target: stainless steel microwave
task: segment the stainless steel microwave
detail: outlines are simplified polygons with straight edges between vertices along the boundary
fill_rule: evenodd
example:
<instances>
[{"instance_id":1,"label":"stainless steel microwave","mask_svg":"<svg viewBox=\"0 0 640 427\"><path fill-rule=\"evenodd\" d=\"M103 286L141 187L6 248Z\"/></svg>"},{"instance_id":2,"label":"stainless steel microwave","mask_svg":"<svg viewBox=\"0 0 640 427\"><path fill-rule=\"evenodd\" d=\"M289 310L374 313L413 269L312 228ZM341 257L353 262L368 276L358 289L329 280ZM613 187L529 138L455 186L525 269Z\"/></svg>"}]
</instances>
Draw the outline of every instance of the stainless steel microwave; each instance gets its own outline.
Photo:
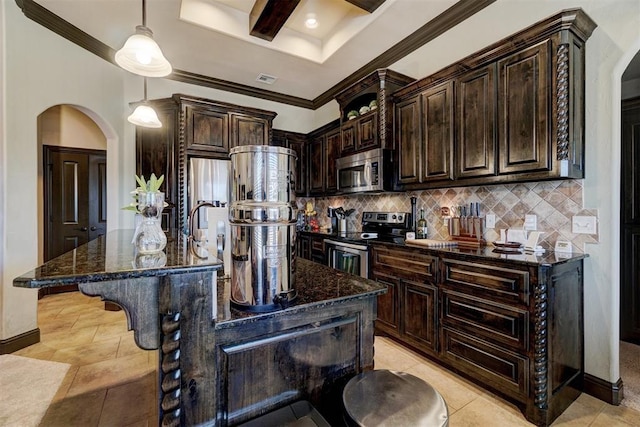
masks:
<instances>
[{"instance_id":1,"label":"stainless steel microwave","mask_svg":"<svg viewBox=\"0 0 640 427\"><path fill-rule=\"evenodd\" d=\"M337 186L338 192L345 193L377 192L388 191L392 190L392 158L390 150L376 149L371 150L339 158L336 162L337 176Z\"/></svg>"}]
</instances>

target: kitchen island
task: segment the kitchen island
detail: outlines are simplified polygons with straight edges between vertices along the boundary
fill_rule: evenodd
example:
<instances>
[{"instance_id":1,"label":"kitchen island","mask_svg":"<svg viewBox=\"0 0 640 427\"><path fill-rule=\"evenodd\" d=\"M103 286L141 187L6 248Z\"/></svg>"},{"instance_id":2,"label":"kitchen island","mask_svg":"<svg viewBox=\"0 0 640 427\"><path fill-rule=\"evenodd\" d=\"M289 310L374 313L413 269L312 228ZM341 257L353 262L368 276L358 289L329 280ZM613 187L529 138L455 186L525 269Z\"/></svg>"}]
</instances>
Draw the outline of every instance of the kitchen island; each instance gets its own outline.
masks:
<instances>
[{"instance_id":1,"label":"kitchen island","mask_svg":"<svg viewBox=\"0 0 640 427\"><path fill-rule=\"evenodd\" d=\"M157 255L136 256L131 242L132 230L116 230L65 254L15 279L14 287L36 288L76 283L82 293L116 303L123 308L139 348L159 351L158 384L159 423L163 425L220 425L237 424L298 400L307 400L330 419L338 416L341 388L353 375L373 368L373 340L377 296L385 292L383 285L301 259L295 259L297 300L288 308L268 313L239 311L231 307L229 282L217 279L223 263L205 250L175 241L169 243L163 252Z\"/></svg>"}]
</instances>

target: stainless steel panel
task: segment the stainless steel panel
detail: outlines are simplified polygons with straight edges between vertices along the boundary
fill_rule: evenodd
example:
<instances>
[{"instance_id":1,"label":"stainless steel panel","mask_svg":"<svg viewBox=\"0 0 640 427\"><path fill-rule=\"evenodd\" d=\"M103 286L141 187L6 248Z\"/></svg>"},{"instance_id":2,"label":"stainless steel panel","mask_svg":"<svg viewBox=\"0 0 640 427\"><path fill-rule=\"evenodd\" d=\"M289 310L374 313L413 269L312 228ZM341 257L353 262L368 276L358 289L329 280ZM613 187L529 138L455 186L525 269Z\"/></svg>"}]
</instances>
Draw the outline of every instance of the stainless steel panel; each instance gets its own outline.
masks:
<instances>
[{"instance_id":1,"label":"stainless steel panel","mask_svg":"<svg viewBox=\"0 0 640 427\"><path fill-rule=\"evenodd\" d=\"M228 206L229 200L230 170L231 162L227 160L223 160L199 158L189 158L188 175L188 212L199 203L204 201L210 202L216 206L224 204ZM207 219L207 207L201 207L195 216L194 233L194 240L204 242L207 237L208 222ZM184 234L188 234L188 230L184 230Z\"/></svg>"},{"instance_id":2,"label":"stainless steel panel","mask_svg":"<svg viewBox=\"0 0 640 427\"><path fill-rule=\"evenodd\" d=\"M230 153L232 172L230 215L232 248L231 300L236 308L257 311L269 311L284 307L295 298L295 248L296 232L295 177L296 155L293 150L278 147L262 146L244 146L233 148Z\"/></svg>"}]
</instances>

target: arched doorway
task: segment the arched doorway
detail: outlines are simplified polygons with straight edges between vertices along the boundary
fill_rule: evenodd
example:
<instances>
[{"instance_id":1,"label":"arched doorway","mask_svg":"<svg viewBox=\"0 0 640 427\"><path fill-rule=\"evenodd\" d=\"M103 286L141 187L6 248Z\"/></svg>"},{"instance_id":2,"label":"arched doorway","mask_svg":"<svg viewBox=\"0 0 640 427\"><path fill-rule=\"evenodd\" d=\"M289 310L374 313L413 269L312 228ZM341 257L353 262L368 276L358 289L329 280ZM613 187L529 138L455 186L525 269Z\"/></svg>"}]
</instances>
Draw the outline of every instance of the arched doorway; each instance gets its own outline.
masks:
<instances>
[{"instance_id":1,"label":"arched doorway","mask_svg":"<svg viewBox=\"0 0 640 427\"><path fill-rule=\"evenodd\" d=\"M68 105L56 105L46 110L38 116L38 136L39 206L40 223L39 238L39 257L45 262L105 233L107 224L107 138L95 121L78 108Z\"/></svg>"},{"instance_id":2,"label":"arched doorway","mask_svg":"<svg viewBox=\"0 0 640 427\"><path fill-rule=\"evenodd\" d=\"M622 76L621 93L622 100L621 111L621 180L620 239L621 243L620 270L620 374L624 382L624 395L623 405L640 408L640 373L637 368L637 362L640 358L640 156L640 52L638 52L628 66Z\"/></svg>"}]
</instances>

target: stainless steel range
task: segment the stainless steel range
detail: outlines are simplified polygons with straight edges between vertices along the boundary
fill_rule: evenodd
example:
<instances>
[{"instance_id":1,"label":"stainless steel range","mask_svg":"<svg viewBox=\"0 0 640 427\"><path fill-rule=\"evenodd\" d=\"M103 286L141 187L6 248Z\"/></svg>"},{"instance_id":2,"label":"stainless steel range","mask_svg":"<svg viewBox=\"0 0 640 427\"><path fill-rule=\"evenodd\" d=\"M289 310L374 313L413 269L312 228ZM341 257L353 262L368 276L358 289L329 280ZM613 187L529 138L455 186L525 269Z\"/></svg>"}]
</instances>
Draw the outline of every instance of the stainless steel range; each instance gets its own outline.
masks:
<instances>
[{"instance_id":1,"label":"stainless steel range","mask_svg":"<svg viewBox=\"0 0 640 427\"><path fill-rule=\"evenodd\" d=\"M333 268L363 277L368 278L369 262L369 241L403 242L406 234L411 228L411 214L406 212L364 212L362 216L362 232L348 233L339 237L335 236L324 240L325 249L328 265Z\"/></svg>"}]
</instances>

